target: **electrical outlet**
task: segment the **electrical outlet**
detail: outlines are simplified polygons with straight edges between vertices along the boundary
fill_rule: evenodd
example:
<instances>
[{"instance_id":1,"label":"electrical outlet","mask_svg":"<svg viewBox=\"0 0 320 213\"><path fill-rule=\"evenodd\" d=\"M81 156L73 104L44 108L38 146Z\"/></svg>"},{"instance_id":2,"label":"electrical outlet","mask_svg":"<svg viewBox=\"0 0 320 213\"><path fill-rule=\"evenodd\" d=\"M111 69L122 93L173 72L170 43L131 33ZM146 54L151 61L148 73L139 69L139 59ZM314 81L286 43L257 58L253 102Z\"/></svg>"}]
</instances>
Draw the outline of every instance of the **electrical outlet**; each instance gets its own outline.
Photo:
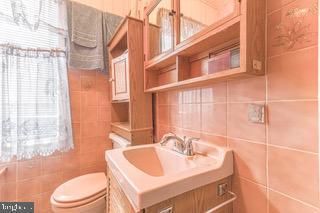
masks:
<instances>
[{"instance_id":1,"label":"electrical outlet","mask_svg":"<svg viewBox=\"0 0 320 213\"><path fill-rule=\"evenodd\" d=\"M248 107L248 119L250 122L257 123L265 123L265 105L257 104L249 104Z\"/></svg>"}]
</instances>

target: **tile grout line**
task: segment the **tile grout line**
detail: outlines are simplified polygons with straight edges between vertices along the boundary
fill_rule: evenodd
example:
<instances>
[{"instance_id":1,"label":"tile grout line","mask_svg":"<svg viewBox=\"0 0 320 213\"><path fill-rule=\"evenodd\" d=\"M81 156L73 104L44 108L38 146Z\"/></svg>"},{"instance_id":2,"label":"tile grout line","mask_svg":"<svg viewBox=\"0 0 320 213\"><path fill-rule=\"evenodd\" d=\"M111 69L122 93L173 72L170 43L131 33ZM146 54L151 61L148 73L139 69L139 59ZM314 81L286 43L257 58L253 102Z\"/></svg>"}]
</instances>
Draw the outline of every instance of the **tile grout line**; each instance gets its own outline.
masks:
<instances>
[{"instance_id":1,"label":"tile grout line","mask_svg":"<svg viewBox=\"0 0 320 213\"><path fill-rule=\"evenodd\" d=\"M289 198L302 204L312 208L316 210L319 210L319 207L317 207L304 201L300 200L289 195L279 191L272 188L267 187L268 190L272 191L281 195L285 197Z\"/></svg>"},{"instance_id":2,"label":"tile grout line","mask_svg":"<svg viewBox=\"0 0 320 213\"><path fill-rule=\"evenodd\" d=\"M294 0L290 2L282 5L280 8L276 9L273 10L268 13L268 10L266 13L267 17L268 16L279 11L280 11L285 7L295 2L297 0Z\"/></svg>"},{"instance_id":3,"label":"tile grout line","mask_svg":"<svg viewBox=\"0 0 320 213\"><path fill-rule=\"evenodd\" d=\"M311 49L315 48L319 45L317 44L313 44L313 45L305 47L300 48L295 50L287 51L277 54L273 55L269 57L266 57L266 59L267 61L278 57L289 55L295 53L300 52Z\"/></svg>"},{"instance_id":4,"label":"tile grout line","mask_svg":"<svg viewBox=\"0 0 320 213\"><path fill-rule=\"evenodd\" d=\"M243 176L238 175L236 176L243 180L255 185L257 185L261 187L266 189L266 191L270 191L269 190L279 194L285 197L289 198L298 202L304 205L308 206L317 210L319 210L320 208L318 207L303 201L293 197L290 195L279 191L272 188L266 186L262 184L248 178Z\"/></svg>"},{"instance_id":5,"label":"tile grout line","mask_svg":"<svg viewBox=\"0 0 320 213\"><path fill-rule=\"evenodd\" d=\"M265 82L264 80L265 84L265 132L266 148L265 146L266 152L266 157L265 155L266 161L266 183L267 205L267 213L271 212L270 211L270 196L268 188L269 186L269 139L269 122L268 116L269 118L268 107L269 100L268 95L268 65L267 67L268 56L268 15L266 11L265 21L266 19L265 26ZM268 7L268 1L266 1L266 10Z\"/></svg>"}]
</instances>

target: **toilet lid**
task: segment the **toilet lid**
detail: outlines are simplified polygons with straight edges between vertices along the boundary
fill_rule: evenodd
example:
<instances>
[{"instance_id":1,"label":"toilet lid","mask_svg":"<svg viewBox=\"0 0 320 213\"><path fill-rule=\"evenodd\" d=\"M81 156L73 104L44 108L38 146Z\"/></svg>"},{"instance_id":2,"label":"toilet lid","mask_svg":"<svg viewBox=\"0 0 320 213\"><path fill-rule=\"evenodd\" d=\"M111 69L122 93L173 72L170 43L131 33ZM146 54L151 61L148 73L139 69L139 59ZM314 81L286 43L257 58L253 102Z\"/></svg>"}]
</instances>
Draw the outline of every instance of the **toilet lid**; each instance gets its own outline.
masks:
<instances>
[{"instance_id":1,"label":"toilet lid","mask_svg":"<svg viewBox=\"0 0 320 213\"><path fill-rule=\"evenodd\" d=\"M54 191L53 195L52 195L55 201L62 203L75 202L90 198L91 197L101 192L106 190L107 184L107 179L104 173L93 173L77 177L66 182L61 185Z\"/></svg>"}]
</instances>

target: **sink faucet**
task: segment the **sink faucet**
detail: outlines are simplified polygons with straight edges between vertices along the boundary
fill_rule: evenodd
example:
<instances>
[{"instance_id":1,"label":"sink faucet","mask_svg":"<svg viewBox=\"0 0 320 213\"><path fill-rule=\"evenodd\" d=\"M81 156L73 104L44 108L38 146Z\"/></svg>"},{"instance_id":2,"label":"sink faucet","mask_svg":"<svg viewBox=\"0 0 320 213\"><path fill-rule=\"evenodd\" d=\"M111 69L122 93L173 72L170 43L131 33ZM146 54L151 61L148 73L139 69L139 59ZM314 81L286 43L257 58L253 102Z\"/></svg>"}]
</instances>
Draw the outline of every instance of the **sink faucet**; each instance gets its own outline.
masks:
<instances>
[{"instance_id":1,"label":"sink faucet","mask_svg":"<svg viewBox=\"0 0 320 213\"><path fill-rule=\"evenodd\" d=\"M175 141L174 150L180 153L183 153L185 149L185 138L186 137L182 138L171 132L166 134L165 134L160 141L160 145L163 146L167 144L170 140L174 139Z\"/></svg>"},{"instance_id":2,"label":"sink faucet","mask_svg":"<svg viewBox=\"0 0 320 213\"><path fill-rule=\"evenodd\" d=\"M187 156L192 156L194 155L192 142L196 140L199 140L199 138L196 138L192 137L187 140L186 141L186 136L185 136L182 138L173 133L166 133L159 142L161 146L162 146L166 145L168 141L174 139L175 141L174 149L173 150L181 154L183 154Z\"/></svg>"}]
</instances>

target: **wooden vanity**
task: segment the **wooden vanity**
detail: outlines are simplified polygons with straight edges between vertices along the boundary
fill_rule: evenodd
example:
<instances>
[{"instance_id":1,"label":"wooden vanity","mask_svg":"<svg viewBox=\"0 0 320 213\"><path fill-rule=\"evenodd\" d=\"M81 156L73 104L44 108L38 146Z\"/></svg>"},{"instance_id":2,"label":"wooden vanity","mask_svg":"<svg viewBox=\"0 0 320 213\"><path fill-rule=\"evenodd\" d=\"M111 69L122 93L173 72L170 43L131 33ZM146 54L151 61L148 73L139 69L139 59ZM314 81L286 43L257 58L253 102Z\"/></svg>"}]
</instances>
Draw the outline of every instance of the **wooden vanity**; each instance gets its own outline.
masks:
<instances>
[{"instance_id":1,"label":"wooden vanity","mask_svg":"<svg viewBox=\"0 0 320 213\"><path fill-rule=\"evenodd\" d=\"M190 191L161 202L157 204L151 206L137 212L132 206L130 202L125 194L122 190L117 180L113 175L109 168L108 170L108 179L107 202L107 212L110 213L160 213L163 211L163 213L200 213L205 212L210 209L216 206L224 201L228 199L228 195L218 196L217 189L219 184L224 183L228 183L229 191L231 187L231 177L226 178L216 182ZM232 213L232 203L214 212L216 213ZM172 211L164 211L167 209L172 209Z\"/></svg>"}]
</instances>

